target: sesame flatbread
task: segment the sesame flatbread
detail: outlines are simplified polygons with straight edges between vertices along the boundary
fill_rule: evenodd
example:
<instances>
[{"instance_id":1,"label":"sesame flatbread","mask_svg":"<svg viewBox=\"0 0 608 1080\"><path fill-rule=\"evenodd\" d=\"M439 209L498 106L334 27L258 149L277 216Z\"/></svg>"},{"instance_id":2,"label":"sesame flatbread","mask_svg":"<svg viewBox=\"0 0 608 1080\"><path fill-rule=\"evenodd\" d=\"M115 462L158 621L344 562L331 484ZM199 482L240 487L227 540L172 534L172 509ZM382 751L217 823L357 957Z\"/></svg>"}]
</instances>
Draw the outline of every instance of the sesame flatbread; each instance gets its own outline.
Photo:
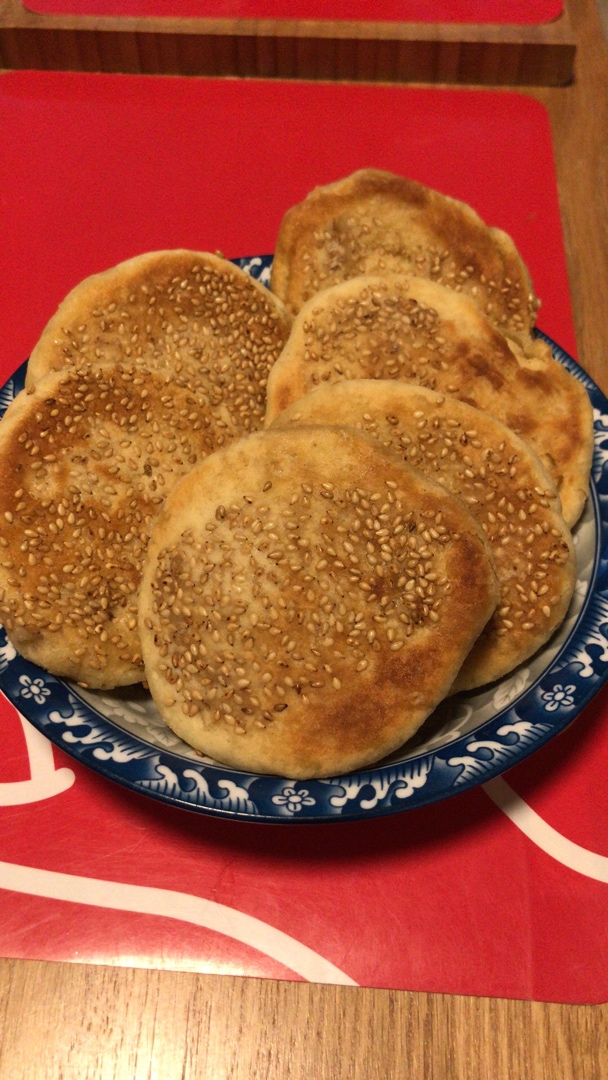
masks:
<instances>
[{"instance_id":1,"label":"sesame flatbread","mask_svg":"<svg viewBox=\"0 0 608 1080\"><path fill-rule=\"evenodd\" d=\"M193 390L204 392L224 429L238 435L260 428L264 416L266 378L288 335L291 320L282 304L262 284L225 259L213 254L180 250L145 253L84 280L70 292L49 322L28 360L27 385L32 386L45 374L72 364L120 362L187 377Z\"/></svg>"},{"instance_id":2,"label":"sesame flatbread","mask_svg":"<svg viewBox=\"0 0 608 1080\"><path fill-rule=\"evenodd\" d=\"M147 680L160 714L177 734L205 754L240 769L298 777L329 776L367 765L400 746L447 693L470 647L492 613L497 599L496 578L483 533L462 503L361 435L340 430L305 428L254 434L211 456L172 491L153 528L141 586L140 631Z\"/></svg>"},{"instance_id":3,"label":"sesame flatbread","mask_svg":"<svg viewBox=\"0 0 608 1080\"><path fill-rule=\"evenodd\" d=\"M404 273L425 277L470 297L499 331L516 338L525 349L534 348L531 337L539 302L534 293L529 273L511 238L502 230L487 226L470 206L408 179L375 169L362 169L339 181L314 189L302 202L287 211L279 228L270 286L294 314L317 292L350 278L365 274Z\"/></svg>"},{"instance_id":4,"label":"sesame flatbread","mask_svg":"<svg viewBox=\"0 0 608 1080\"><path fill-rule=\"evenodd\" d=\"M32 391L24 390L13 400L0 424L0 457L3 463L0 484L0 617L14 646L27 658L54 673L99 688L130 684L144 678L137 626L137 591L151 523L173 484L220 444L208 395L193 391L184 373L139 370L122 364L86 365L47 374Z\"/></svg>"},{"instance_id":5,"label":"sesame flatbread","mask_svg":"<svg viewBox=\"0 0 608 1080\"><path fill-rule=\"evenodd\" d=\"M593 414L584 386L550 354L526 359L496 331L468 298L427 280L396 275L364 276L327 289L306 304L295 319L288 342L273 368L268 382L267 423L271 423L281 410L318 385L347 379L372 378L412 382L451 396L493 414L527 442L543 461L559 491L564 517L571 528L579 518L587 496L593 447Z\"/></svg>"},{"instance_id":6,"label":"sesame flatbread","mask_svg":"<svg viewBox=\"0 0 608 1080\"><path fill-rule=\"evenodd\" d=\"M484 530L493 553L500 589L500 603L464 662L455 684L455 689L472 689L502 677L544 645L565 618L576 581L576 560L571 534L562 517L555 488L539 459L522 440L492 416L447 396L419 387L387 381L357 380L321 386L278 415L276 426L343 424L363 432L463 500Z\"/></svg>"}]
</instances>

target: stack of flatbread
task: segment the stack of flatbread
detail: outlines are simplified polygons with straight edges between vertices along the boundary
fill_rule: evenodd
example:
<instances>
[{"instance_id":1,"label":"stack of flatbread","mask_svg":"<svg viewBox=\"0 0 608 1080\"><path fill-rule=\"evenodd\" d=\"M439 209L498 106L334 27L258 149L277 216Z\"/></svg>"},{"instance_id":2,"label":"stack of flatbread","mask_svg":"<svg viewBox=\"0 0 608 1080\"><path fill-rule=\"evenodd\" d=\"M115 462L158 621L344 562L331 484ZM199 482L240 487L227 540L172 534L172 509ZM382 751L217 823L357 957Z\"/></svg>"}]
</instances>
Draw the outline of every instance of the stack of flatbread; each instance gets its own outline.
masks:
<instances>
[{"instance_id":1,"label":"stack of flatbread","mask_svg":"<svg viewBox=\"0 0 608 1080\"><path fill-rule=\"evenodd\" d=\"M367 766L403 745L447 695L498 680L542 647L564 619L574 589L576 566L571 533L587 498L592 446L592 413L586 393L533 332L538 304L527 269L508 235L485 225L470 207L408 180L371 169L315 191L286 214L279 232L269 291L218 256L183 251L146 254L87 280L73 290L50 321L30 359L27 384L0 424L0 452L6 461L0 493L0 613L15 647L48 670L98 689L146 680L162 717L191 746L236 768L300 777L331 776Z\"/></svg>"},{"instance_id":2,"label":"stack of flatbread","mask_svg":"<svg viewBox=\"0 0 608 1080\"><path fill-rule=\"evenodd\" d=\"M49 670L95 688L109 688L141 681L144 675L137 621L139 587L151 524L174 484L209 454L262 425L269 371L287 338L291 321L281 302L244 272L217 255L177 250L144 254L82 282L63 301L31 354L25 388L10 405L0 425L0 452L4 461L0 499L0 611L8 634L23 655Z\"/></svg>"}]
</instances>

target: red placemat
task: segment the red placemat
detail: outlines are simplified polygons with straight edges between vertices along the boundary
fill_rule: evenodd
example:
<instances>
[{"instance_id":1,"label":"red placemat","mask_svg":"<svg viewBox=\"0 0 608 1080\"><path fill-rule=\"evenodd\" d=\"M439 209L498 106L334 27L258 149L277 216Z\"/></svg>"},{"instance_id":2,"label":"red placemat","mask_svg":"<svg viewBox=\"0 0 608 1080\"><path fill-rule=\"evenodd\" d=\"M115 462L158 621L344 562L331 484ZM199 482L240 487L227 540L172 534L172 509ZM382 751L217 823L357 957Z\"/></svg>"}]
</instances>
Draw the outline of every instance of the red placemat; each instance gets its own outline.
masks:
<instances>
[{"instance_id":1,"label":"red placemat","mask_svg":"<svg viewBox=\"0 0 608 1080\"><path fill-rule=\"evenodd\" d=\"M393 22L511 24L537 24L549 22L559 17L563 10L562 0L378 0L372 5L366 0L26 0L24 7L41 14L126 17L168 17L218 19L266 19L365 22Z\"/></svg>"},{"instance_id":2,"label":"red placemat","mask_svg":"<svg viewBox=\"0 0 608 1080\"><path fill-rule=\"evenodd\" d=\"M0 951L3 955L178 968L419 990L592 1003L608 999L608 795L603 776L608 760L608 694L602 694L566 732L502 778L434 806L356 824L268 826L226 821L173 809L109 783L57 751L4 701L0 704L3 750L0 766ZM0 259L3 300L0 315L0 376L5 377L23 360L58 302L81 277L143 250L176 246L223 250L229 257L271 252L282 213L312 187L369 164L402 172L473 204L486 220L511 232L527 261L544 304L541 326L571 352L574 342L548 121L544 109L524 95L340 85L191 80L21 72L0 77L0 203L5 227Z\"/></svg>"}]
</instances>

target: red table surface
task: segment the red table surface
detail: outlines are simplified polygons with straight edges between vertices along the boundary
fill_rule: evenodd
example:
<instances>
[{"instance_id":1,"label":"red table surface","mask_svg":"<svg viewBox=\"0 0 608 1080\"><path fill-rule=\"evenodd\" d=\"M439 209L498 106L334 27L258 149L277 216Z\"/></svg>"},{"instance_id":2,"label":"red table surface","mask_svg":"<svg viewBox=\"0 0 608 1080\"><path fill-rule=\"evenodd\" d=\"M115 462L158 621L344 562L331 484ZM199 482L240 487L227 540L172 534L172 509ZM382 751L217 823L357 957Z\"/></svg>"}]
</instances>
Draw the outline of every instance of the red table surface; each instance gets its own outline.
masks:
<instances>
[{"instance_id":1,"label":"red table surface","mask_svg":"<svg viewBox=\"0 0 608 1080\"><path fill-rule=\"evenodd\" d=\"M163 967L443 992L586 1002L608 999L608 791L603 778L608 759L608 695L602 694L566 732L501 779L427 808L351 824L273 826L224 821L168 807L112 784L49 746L4 700L0 706L3 748L0 769L0 951L3 955ZM183 246L237 256L271 252L282 213L314 186L366 165L392 169L472 203L485 219L513 234L544 300L541 326L570 352L575 349L548 120L541 106L520 94L270 82L217 81L21 72L0 77L0 206L5 230L0 252L0 375L6 377L26 356L57 303L80 278L144 250Z\"/></svg>"},{"instance_id":2,"label":"red table surface","mask_svg":"<svg viewBox=\"0 0 608 1080\"><path fill-rule=\"evenodd\" d=\"M537 24L549 22L559 17L563 10L562 0L377 0L373 5L367 0L24 0L24 7L41 14L126 17L168 17L222 19L265 19L364 22L391 22L511 24Z\"/></svg>"}]
</instances>

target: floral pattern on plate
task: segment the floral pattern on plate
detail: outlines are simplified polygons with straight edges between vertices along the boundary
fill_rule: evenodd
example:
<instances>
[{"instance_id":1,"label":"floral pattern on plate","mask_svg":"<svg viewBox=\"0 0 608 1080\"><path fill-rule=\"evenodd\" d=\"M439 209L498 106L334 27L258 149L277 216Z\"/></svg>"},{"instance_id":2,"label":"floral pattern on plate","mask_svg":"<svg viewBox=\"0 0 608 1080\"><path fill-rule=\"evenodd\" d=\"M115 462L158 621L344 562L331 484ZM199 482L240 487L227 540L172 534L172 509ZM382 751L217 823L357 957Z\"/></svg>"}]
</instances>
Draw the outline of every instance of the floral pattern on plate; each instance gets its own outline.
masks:
<instances>
[{"instance_id":1,"label":"floral pattern on plate","mask_svg":"<svg viewBox=\"0 0 608 1080\"><path fill-rule=\"evenodd\" d=\"M385 761L355 774L327 779L301 781L290 778L238 772L200 755L167 729L148 694L140 687L100 692L85 691L51 675L20 657L0 628L0 689L41 732L75 759L119 784L170 804L199 812L246 820L306 823L359 819L394 813L440 800L498 776L568 726L608 678L608 400L575 361L543 334L554 354L585 386L593 403L595 443L590 500L575 532L579 576L570 610L560 630L545 648L498 684L444 701L411 741ZM268 285L272 257L256 256L235 261L245 270ZM0 413L24 385L24 364L0 390Z\"/></svg>"}]
</instances>

